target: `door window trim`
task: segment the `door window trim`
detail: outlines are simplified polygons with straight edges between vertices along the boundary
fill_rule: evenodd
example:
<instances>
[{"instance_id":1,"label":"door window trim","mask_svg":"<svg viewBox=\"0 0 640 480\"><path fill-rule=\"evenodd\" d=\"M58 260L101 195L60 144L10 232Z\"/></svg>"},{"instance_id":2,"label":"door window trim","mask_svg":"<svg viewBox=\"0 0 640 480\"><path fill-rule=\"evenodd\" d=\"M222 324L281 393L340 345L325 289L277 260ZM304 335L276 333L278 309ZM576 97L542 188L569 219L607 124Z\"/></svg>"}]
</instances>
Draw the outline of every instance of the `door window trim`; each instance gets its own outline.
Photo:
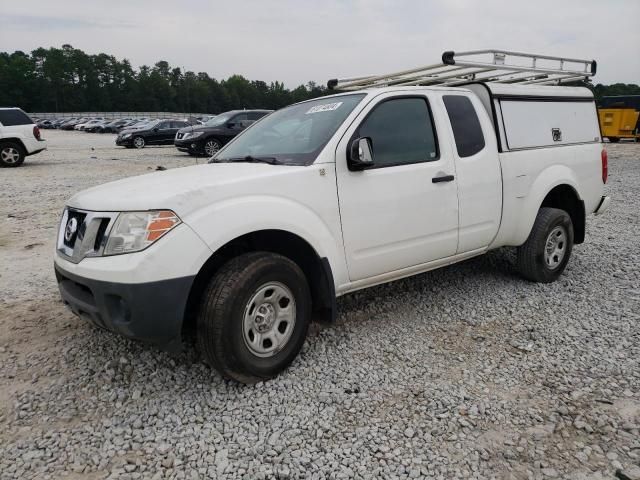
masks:
<instances>
[{"instance_id":1,"label":"door window trim","mask_svg":"<svg viewBox=\"0 0 640 480\"><path fill-rule=\"evenodd\" d=\"M436 156L431 159L411 162L400 162L391 164L379 165L375 165L375 157L374 160L374 165L361 171L373 170L381 168L385 168L419 164L422 163L429 163L437 161L441 158L441 151L439 145L439 140L432 110L429 98L425 95L410 94L410 95L391 96L383 99L374 105L359 123L348 142L347 147L346 158L348 158L350 146L354 140L360 137L359 133L362 126L378 107L384 103L395 100L404 99L419 99L425 102L431 123L432 130L436 152Z\"/></svg>"}]
</instances>

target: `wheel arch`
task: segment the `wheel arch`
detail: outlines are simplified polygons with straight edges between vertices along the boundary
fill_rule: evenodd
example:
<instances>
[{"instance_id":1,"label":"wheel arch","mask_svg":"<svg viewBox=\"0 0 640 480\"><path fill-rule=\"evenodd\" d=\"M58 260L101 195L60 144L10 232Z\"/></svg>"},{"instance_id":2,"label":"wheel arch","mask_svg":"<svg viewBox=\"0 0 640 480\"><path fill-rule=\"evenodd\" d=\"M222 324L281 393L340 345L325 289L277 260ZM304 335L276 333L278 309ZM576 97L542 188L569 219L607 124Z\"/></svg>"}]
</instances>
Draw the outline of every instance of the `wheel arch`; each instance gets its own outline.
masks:
<instances>
[{"instance_id":1,"label":"wheel arch","mask_svg":"<svg viewBox=\"0 0 640 480\"><path fill-rule=\"evenodd\" d=\"M527 184L527 175L523 175L524 183L519 185L516 181L511 181L507 186L503 203L503 215L500 230L491 248L499 246L520 246L527 240L533 227L540 208L545 207L558 208L568 212L574 224L574 232L576 243L584 242L585 230L585 217L586 209L579 182L574 172L568 166L555 164L538 173L531 183Z\"/></svg>"},{"instance_id":2,"label":"wheel arch","mask_svg":"<svg viewBox=\"0 0 640 480\"><path fill-rule=\"evenodd\" d=\"M301 237L288 231L276 229L265 229L256 231L242 235L231 240L216 250L201 267L195 278L188 297L183 324L183 330L193 330L202 295L208 283L212 277L224 264L233 258L245 253L256 251L262 251L280 254L290 259L300 267L308 281L311 292L312 300L313 320L334 321L336 314L336 298L333 274L329 261L326 257L321 257L311 245Z\"/></svg>"},{"instance_id":3,"label":"wheel arch","mask_svg":"<svg viewBox=\"0 0 640 480\"><path fill-rule=\"evenodd\" d=\"M555 208L566 211L570 215L574 230L574 243L579 244L583 243L585 238L586 224L586 215L584 202L573 187L567 184L560 184L551 189L547 194L541 203L540 208L546 207Z\"/></svg>"},{"instance_id":4,"label":"wheel arch","mask_svg":"<svg viewBox=\"0 0 640 480\"><path fill-rule=\"evenodd\" d=\"M19 144L24 151L26 156L27 152L27 149L23 141L20 137L8 137L4 138L0 138L0 144L9 143L14 142Z\"/></svg>"}]
</instances>

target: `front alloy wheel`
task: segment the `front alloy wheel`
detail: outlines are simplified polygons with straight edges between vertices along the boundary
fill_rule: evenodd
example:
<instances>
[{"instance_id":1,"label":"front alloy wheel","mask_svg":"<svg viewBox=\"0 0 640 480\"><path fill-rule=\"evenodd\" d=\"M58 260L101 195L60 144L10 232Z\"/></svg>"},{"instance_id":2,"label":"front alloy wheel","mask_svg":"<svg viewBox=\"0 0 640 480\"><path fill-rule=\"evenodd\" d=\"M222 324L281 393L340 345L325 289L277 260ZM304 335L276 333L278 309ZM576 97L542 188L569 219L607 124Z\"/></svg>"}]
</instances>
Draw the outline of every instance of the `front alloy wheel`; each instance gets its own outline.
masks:
<instances>
[{"instance_id":1,"label":"front alloy wheel","mask_svg":"<svg viewBox=\"0 0 640 480\"><path fill-rule=\"evenodd\" d=\"M145 141L143 137L138 137L140 136L133 138L133 144L135 148L139 149L144 148L145 144Z\"/></svg>"},{"instance_id":2,"label":"front alloy wheel","mask_svg":"<svg viewBox=\"0 0 640 480\"><path fill-rule=\"evenodd\" d=\"M211 139L206 142L204 146L205 153L209 156L213 156L214 155L219 151L221 147L220 143L216 140L215 139Z\"/></svg>"}]
</instances>

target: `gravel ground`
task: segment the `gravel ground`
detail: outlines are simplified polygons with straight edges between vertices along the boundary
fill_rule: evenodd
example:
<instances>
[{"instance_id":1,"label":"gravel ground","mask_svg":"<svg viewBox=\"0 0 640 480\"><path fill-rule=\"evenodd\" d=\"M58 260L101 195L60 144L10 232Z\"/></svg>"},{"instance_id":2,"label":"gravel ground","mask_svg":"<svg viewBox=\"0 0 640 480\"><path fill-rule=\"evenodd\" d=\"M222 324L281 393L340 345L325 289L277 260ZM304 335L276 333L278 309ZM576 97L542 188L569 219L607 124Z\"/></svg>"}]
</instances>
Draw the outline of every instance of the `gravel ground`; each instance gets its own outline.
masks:
<instances>
[{"instance_id":1,"label":"gravel ground","mask_svg":"<svg viewBox=\"0 0 640 480\"><path fill-rule=\"evenodd\" d=\"M338 324L315 326L299 358L285 374L267 383L247 387L225 381L198 360L193 350L174 356L94 328L70 314L59 301L52 269L55 230L65 199L80 189L163 166L171 168L195 162L167 146L136 151L114 148L112 136L46 130L50 150L28 159L23 168L0 171L0 479L51 478L187 478L387 478L604 479L640 476L640 144L609 145L611 209L604 217L589 217L587 242L577 248L563 278L551 285L526 283L514 275L513 252L506 249L451 267L340 298Z\"/></svg>"}]
</instances>

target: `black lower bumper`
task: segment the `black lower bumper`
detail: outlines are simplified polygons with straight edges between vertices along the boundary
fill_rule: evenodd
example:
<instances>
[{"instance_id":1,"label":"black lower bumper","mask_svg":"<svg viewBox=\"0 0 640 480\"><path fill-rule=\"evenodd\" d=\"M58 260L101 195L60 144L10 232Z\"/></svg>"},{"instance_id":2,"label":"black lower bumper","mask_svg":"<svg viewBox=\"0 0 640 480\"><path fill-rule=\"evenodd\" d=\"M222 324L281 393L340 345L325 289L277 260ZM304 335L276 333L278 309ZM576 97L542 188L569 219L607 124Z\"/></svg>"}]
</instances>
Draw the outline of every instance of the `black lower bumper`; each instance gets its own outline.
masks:
<instances>
[{"instance_id":1,"label":"black lower bumper","mask_svg":"<svg viewBox=\"0 0 640 480\"><path fill-rule=\"evenodd\" d=\"M194 154L204 154L204 149L202 144L198 142L186 140L178 140L174 140L174 145L179 151L186 152Z\"/></svg>"},{"instance_id":2,"label":"black lower bumper","mask_svg":"<svg viewBox=\"0 0 640 480\"><path fill-rule=\"evenodd\" d=\"M140 284L127 284L93 280L74 275L55 265L55 271L61 296L65 304L77 315L100 327L120 334L127 337L155 344L167 350L176 351L181 348L181 333L187 301L194 277L187 277Z\"/></svg>"},{"instance_id":3,"label":"black lower bumper","mask_svg":"<svg viewBox=\"0 0 640 480\"><path fill-rule=\"evenodd\" d=\"M45 148L38 149L31 152L27 154L27 156L31 156L41 152L47 149L47 147L43 147Z\"/></svg>"}]
</instances>

